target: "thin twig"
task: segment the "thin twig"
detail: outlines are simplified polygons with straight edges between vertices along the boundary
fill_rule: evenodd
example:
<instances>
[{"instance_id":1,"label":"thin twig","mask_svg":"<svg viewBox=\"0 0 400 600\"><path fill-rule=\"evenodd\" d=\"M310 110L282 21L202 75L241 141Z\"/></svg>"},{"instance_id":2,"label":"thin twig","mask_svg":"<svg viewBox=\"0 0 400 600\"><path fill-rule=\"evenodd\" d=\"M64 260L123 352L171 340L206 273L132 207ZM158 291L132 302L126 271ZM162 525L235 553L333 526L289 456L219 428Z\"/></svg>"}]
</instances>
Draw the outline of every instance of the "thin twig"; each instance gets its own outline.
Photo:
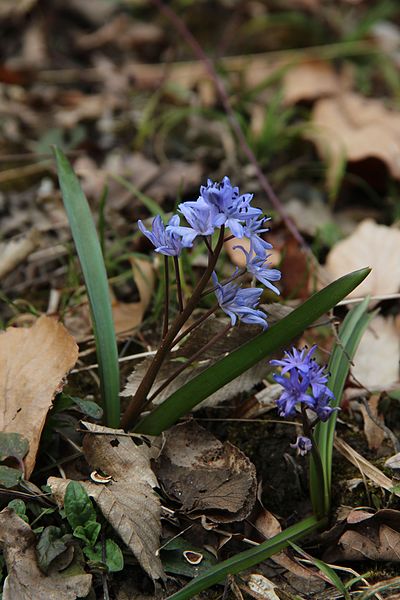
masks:
<instances>
[{"instance_id":1,"label":"thin twig","mask_svg":"<svg viewBox=\"0 0 400 600\"><path fill-rule=\"evenodd\" d=\"M165 291L164 310L164 315L163 330L162 337L164 338L168 332L169 310L169 262L168 264L169 257L165 255L164 258Z\"/></svg>"}]
</instances>

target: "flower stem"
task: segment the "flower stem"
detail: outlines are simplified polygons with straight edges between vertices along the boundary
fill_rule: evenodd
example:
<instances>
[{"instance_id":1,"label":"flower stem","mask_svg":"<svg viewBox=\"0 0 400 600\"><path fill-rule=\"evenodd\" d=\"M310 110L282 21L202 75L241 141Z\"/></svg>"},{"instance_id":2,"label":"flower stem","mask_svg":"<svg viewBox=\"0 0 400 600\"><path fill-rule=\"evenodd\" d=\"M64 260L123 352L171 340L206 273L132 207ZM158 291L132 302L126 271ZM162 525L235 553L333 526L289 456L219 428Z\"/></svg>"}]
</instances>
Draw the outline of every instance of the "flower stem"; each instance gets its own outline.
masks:
<instances>
[{"instance_id":1,"label":"flower stem","mask_svg":"<svg viewBox=\"0 0 400 600\"><path fill-rule=\"evenodd\" d=\"M164 266L165 288L164 314L163 329L162 337L165 338L168 331L169 307L169 264L168 260L169 258L166 254L164 257Z\"/></svg>"},{"instance_id":2,"label":"flower stem","mask_svg":"<svg viewBox=\"0 0 400 600\"><path fill-rule=\"evenodd\" d=\"M179 367L176 371L161 384L149 398L149 402L153 401L155 397L161 393L168 385L174 381L177 376L178 376L188 367L196 360L200 357L210 348L231 329L232 325L231 323L227 323L229 324L209 340L209 342L188 358L186 362Z\"/></svg>"},{"instance_id":3,"label":"flower stem","mask_svg":"<svg viewBox=\"0 0 400 600\"><path fill-rule=\"evenodd\" d=\"M132 427L136 419L148 402L147 396L155 380L163 361L173 345L176 337L184 324L192 313L194 309L197 305L214 269L223 245L224 233L225 229L222 225L219 237L214 251L209 253L208 263L207 267L198 283L194 289L182 312L178 314L172 323L166 335L161 342L159 347L141 383L122 417L121 426L125 429Z\"/></svg>"},{"instance_id":4,"label":"flower stem","mask_svg":"<svg viewBox=\"0 0 400 600\"><path fill-rule=\"evenodd\" d=\"M306 408L302 403L301 408L302 421L304 434L311 440L312 446L311 452L315 463L317 477L319 482L320 492L318 495L318 501L317 505L313 507L316 514L317 518L327 517L324 504L325 492L325 478L320 454L312 432L312 428L306 412Z\"/></svg>"},{"instance_id":5,"label":"flower stem","mask_svg":"<svg viewBox=\"0 0 400 600\"><path fill-rule=\"evenodd\" d=\"M247 270L243 269L240 269L242 270L239 270L226 280L225 280L220 283L221 285L225 285L239 278L245 274ZM203 292L201 297L203 297L216 290L217 288L215 287L211 287L213 288L209 288Z\"/></svg>"},{"instance_id":6,"label":"flower stem","mask_svg":"<svg viewBox=\"0 0 400 600\"><path fill-rule=\"evenodd\" d=\"M176 278L177 288L177 294L179 306L179 309L182 314L184 306L183 303L183 298L181 280L180 274L179 261L177 256L173 256L174 261L174 265Z\"/></svg>"},{"instance_id":7,"label":"flower stem","mask_svg":"<svg viewBox=\"0 0 400 600\"><path fill-rule=\"evenodd\" d=\"M215 313L219 306L220 305L216 304L212 307L194 322L174 340L174 346L177 344L190 333L199 326L210 316L214 313Z\"/></svg>"}]
</instances>

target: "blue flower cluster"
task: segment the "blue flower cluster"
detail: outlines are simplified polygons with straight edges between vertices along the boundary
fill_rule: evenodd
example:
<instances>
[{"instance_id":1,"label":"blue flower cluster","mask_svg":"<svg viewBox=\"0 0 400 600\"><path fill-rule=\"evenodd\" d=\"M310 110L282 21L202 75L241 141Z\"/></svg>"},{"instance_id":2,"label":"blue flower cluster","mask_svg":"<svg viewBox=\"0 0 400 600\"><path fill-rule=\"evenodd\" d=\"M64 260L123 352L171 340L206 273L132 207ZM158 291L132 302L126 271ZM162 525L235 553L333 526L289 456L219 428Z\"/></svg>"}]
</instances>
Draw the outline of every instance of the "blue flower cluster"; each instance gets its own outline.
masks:
<instances>
[{"instance_id":1,"label":"blue flower cluster","mask_svg":"<svg viewBox=\"0 0 400 600\"><path fill-rule=\"evenodd\" d=\"M254 278L276 293L280 293L277 287L271 283L280 280L281 274L279 270L270 268L268 251L273 247L259 235L269 230L263 226L268 219L262 216L262 210L251 206L252 194L240 194L238 187L232 185L227 176L219 184L209 180L206 186L200 186L200 195L196 201L190 201L179 204L178 210L184 217L189 226L181 226L179 215L174 215L165 227L160 216L154 217L150 232L139 219L138 224L141 231L153 244L156 252L169 256L179 256L183 249L192 247L196 238L212 236L215 231L223 226L229 228L234 237L241 239L247 238L250 242L249 252L240 246L246 257L246 269ZM239 320L248 323L261 325L265 329L267 325L265 314L257 308L262 292L261 288L243 288L232 283L223 285L219 283L215 272L213 278L216 296L220 306L230 318L233 326Z\"/></svg>"},{"instance_id":2,"label":"blue flower cluster","mask_svg":"<svg viewBox=\"0 0 400 600\"><path fill-rule=\"evenodd\" d=\"M328 377L324 366L320 366L312 356L316 349L315 344L308 352L306 348L301 350L293 348L291 352L286 351L283 359L269 361L272 365L281 367L281 373L273 375L274 379L285 389L277 402L279 414L285 418L296 416L296 405L302 404L314 411L320 421L327 421L335 409L328 404L334 397L333 393L327 386Z\"/></svg>"}]
</instances>

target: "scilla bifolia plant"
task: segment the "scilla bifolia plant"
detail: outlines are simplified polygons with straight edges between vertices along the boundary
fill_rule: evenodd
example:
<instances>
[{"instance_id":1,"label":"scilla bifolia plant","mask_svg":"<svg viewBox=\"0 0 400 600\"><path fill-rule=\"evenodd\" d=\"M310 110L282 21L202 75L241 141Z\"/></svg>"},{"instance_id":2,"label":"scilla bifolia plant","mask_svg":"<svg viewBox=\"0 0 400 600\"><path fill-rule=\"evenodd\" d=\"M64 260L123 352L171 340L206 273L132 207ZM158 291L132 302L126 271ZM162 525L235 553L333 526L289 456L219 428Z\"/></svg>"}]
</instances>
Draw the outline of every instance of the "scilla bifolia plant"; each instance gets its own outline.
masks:
<instances>
[{"instance_id":1,"label":"scilla bifolia plant","mask_svg":"<svg viewBox=\"0 0 400 600\"><path fill-rule=\"evenodd\" d=\"M267 329L267 315L258 307L263 288L242 286L236 281L247 273L274 292L280 293L273 283L280 279L280 272L269 265L268 252L272 246L259 235L267 231L261 210L252 206L252 194L240 194L227 177L220 183L210 182L201 188L197 201L180 203L179 211L188 224L181 226L180 215L173 215L166 225L158 215L149 230L139 221L139 227L158 253L164 255L165 269L165 308L160 345L144 377L121 420L123 428L157 436L177 421L199 403L263 359L289 344L297 336L357 287L369 273L368 268L353 272L335 281L311 297L280 321ZM338 340L328 365L330 376L311 358L315 349L289 352L278 364L282 369L278 379L285 389L277 406L284 417L289 415L299 406L304 432L295 445L300 453L311 451L310 466L310 490L314 514L263 543L216 565L172 596L175 600L189 598L231 574L250 567L280 551L291 542L321 528L327 523L330 507L331 467L336 412L351 361L368 320L367 300L348 313L339 331ZM90 304L96 341L102 396L107 426L116 427L119 413L119 401L117 393L118 363L106 273L92 218L78 181L66 157L57 148L56 155L58 172L64 201L81 263ZM260 327L260 334L192 378L142 419L140 415L161 390L220 337L240 321ZM220 307L230 319L226 327L197 352L156 390L152 388L164 360L172 348ZM208 258L206 268L188 297L184 298L179 256L196 242L204 243ZM250 250L242 247L246 260L246 269L236 270L228 281L219 282L216 270L224 241L232 235L240 240L248 239ZM206 292L216 295L216 304L182 333L182 329ZM179 311L172 320L170 313L170 262L175 272ZM315 415L311 422L307 408Z\"/></svg>"}]
</instances>

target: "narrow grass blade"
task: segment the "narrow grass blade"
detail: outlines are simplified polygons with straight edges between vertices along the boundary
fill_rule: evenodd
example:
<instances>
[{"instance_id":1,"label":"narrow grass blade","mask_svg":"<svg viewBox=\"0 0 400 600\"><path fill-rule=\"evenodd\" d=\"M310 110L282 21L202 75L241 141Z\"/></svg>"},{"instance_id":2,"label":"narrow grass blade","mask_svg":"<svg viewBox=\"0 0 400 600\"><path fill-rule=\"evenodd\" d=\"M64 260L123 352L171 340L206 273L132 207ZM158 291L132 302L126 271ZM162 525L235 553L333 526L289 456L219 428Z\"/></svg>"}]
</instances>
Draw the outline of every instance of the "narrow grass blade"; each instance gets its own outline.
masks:
<instances>
[{"instance_id":1,"label":"narrow grass blade","mask_svg":"<svg viewBox=\"0 0 400 600\"><path fill-rule=\"evenodd\" d=\"M292 526L270 539L253 548L237 554L229 559L222 562L209 569L206 573L195 578L184 588L171 596L166 600L184 600L196 597L196 594L223 580L229 574L235 574L251 567L263 561L277 553L289 545L290 542L304 537L321 528L325 525L325 521L319 521L314 515Z\"/></svg>"},{"instance_id":2,"label":"narrow grass blade","mask_svg":"<svg viewBox=\"0 0 400 600\"><path fill-rule=\"evenodd\" d=\"M349 373L350 365L362 336L373 315L367 314L369 298L367 298L348 313L339 330L338 336L339 340L335 346L329 362L328 369L331 374L329 382L329 386L336 399L330 403L334 407L339 407L346 379ZM337 415L336 411L327 422L318 424L315 430L314 437L320 453L324 473L325 485L324 496L325 514L329 514L330 508L330 499L333 445ZM310 489L313 506L319 505L321 492L317 478L314 461L310 458Z\"/></svg>"},{"instance_id":3,"label":"narrow grass blade","mask_svg":"<svg viewBox=\"0 0 400 600\"><path fill-rule=\"evenodd\" d=\"M59 148L54 148L60 185L64 203L82 270L89 300L99 368L102 398L106 424L110 427L118 427L120 418L119 391L119 370L117 349L108 282L101 249L91 212L78 180L68 160Z\"/></svg>"},{"instance_id":4,"label":"narrow grass blade","mask_svg":"<svg viewBox=\"0 0 400 600\"><path fill-rule=\"evenodd\" d=\"M266 331L216 363L191 380L174 393L138 424L136 430L147 434L158 435L164 430L171 426L181 417L187 413L196 405L226 384L233 380L255 364L287 344L295 337L359 285L369 273L371 269L365 268L349 274L337 280L310 298L303 304L286 317Z\"/></svg>"},{"instance_id":5,"label":"narrow grass blade","mask_svg":"<svg viewBox=\"0 0 400 600\"><path fill-rule=\"evenodd\" d=\"M137 197L153 216L165 216L165 213L155 200L141 192L138 188L121 176L113 174L108 175L120 184Z\"/></svg>"}]
</instances>

